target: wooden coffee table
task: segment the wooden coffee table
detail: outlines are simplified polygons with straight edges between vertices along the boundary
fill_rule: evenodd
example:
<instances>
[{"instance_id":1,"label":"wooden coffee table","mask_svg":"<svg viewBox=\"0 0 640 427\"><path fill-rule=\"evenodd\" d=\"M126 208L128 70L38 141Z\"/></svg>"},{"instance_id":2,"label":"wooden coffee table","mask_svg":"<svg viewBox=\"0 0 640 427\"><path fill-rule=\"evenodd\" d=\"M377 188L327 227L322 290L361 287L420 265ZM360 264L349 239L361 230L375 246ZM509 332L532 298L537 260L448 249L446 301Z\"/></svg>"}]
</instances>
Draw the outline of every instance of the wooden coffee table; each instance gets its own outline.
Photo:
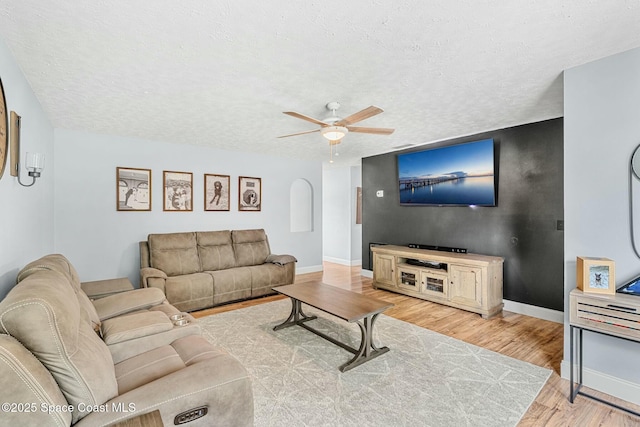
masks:
<instances>
[{"instance_id":1,"label":"wooden coffee table","mask_svg":"<svg viewBox=\"0 0 640 427\"><path fill-rule=\"evenodd\" d=\"M376 347L372 339L374 323L378 315L388 308L392 308L393 304L357 293L325 284L310 284L306 283L282 286L271 288L275 291L291 298L292 308L290 315L284 322L274 327L274 331L296 325L300 326L337 345L354 354L353 358L339 367L341 372L347 371L389 351L388 347ZM317 316L308 316L304 314L301 307L303 303L342 319L350 323L357 323L361 331L361 345L356 349L333 338L307 325L306 322L317 318Z\"/></svg>"}]
</instances>

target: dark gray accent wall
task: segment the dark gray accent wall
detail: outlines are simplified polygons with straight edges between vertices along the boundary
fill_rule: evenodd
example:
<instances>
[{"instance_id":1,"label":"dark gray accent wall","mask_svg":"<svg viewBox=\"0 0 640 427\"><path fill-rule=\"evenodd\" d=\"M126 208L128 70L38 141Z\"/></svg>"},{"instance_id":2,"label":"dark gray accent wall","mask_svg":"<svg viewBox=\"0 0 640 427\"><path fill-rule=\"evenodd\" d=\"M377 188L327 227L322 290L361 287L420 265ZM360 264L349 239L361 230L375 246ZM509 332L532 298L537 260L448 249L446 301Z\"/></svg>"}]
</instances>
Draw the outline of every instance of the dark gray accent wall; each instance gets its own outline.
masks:
<instances>
[{"instance_id":1,"label":"dark gray accent wall","mask_svg":"<svg viewBox=\"0 0 640 427\"><path fill-rule=\"evenodd\" d=\"M412 243L464 248L473 253L500 256L504 258L504 299L546 308L563 311L563 279L564 275L563 234L563 119L559 118L436 143L401 152L415 151L490 138L495 142L497 182L497 207L474 207L400 206L399 199L396 152L362 159L363 203L363 244L362 263L365 268L370 265L369 243L380 243L404 245ZM384 190L384 198L375 197L378 190Z\"/></svg>"}]
</instances>

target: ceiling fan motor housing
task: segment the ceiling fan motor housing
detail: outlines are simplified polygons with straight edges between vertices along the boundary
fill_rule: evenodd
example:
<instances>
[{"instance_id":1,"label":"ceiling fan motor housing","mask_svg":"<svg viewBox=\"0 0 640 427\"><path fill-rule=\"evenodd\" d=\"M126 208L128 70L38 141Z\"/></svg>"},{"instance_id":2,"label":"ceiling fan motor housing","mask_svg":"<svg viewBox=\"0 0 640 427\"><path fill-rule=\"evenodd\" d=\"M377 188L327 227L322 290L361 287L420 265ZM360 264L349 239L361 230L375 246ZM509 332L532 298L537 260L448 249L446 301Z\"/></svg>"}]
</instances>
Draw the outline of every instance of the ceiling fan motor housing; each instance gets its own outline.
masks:
<instances>
[{"instance_id":1,"label":"ceiling fan motor housing","mask_svg":"<svg viewBox=\"0 0 640 427\"><path fill-rule=\"evenodd\" d=\"M336 110L340 108L340 103L336 101L333 102L326 103L326 107L331 113L332 114L323 120L326 124L332 125L342 119L336 115Z\"/></svg>"}]
</instances>

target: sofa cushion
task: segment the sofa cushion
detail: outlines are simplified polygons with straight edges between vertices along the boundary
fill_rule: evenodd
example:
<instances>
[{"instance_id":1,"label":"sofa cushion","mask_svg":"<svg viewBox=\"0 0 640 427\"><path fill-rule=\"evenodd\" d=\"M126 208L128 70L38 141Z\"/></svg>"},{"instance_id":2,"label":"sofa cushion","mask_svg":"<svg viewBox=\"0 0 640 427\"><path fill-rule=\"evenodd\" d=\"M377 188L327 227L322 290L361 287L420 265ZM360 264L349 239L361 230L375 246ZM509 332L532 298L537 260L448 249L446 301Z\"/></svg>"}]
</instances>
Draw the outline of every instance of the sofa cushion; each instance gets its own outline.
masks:
<instances>
[{"instance_id":1,"label":"sofa cushion","mask_svg":"<svg viewBox=\"0 0 640 427\"><path fill-rule=\"evenodd\" d=\"M214 287L213 279L210 274L204 273L196 273L192 274L166 278L165 289L167 299L180 311L191 311L206 307L210 307L213 303Z\"/></svg>"},{"instance_id":2,"label":"sofa cushion","mask_svg":"<svg viewBox=\"0 0 640 427\"><path fill-rule=\"evenodd\" d=\"M65 276L71 285L76 289L81 289L81 284L77 271L64 255L60 254L49 254L27 264L18 274L17 279L17 284L35 272L39 269L44 269L57 271Z\"/></svg>"},{"instance_id":3,"label":"sofa cushion","mask_svg":"<svg viewBox=\"0 0 640 427\"><path fill-rule=\"evenodd\" d=\"M174 276L194 273L200 271L200 263L197 250L196 234L192 232L184 233L150 234L148 238L150 253L150 261L151 267L158 269L164 272L169 276Z\"/></svg>"},{"instance_id":4,"label":"sofa cushion","mask_svg":"<svg viewBox=\"0 0 640 427\"><path fill-rule=\"evenodd\" d=\"M149 351L125 360L115 365L116 377L118 384L118 393L122 394L169 374L184 368L185 366L183 361L170 345L166 345Z\"/></svg>"},{"instance_id":5,"label":"sofa cushion","mask_svg":"<svg viewBox=\"0 0 640 427\"><path fill-rule=\"evenodd\" d=\"M36 272L44 270L55 271L61 274L66 278L68 283L72 288L81 307L87 314L92 324L92 328L97 331L100 326L100 318L94 306L88 297L81 288L81 283L77 271L64 255L58 254L49 254L28 264L17 274L17 284Z\"/></svg>"},{"instance_id":6,"label":"sofa cushion","mask_svg":"<svg viewBox=\"0 0 640 427\"><path fill-rule=\"evenodd\" d=\"M232 231L232 238L237 266L249 266L263 264L266 260L270 253L270 249L266 234L263 229L257 229L253 230L236 230Z\"/></svg>"},{"instance_id":7,"label":"sofa cushion","mask_svg":"<svg viewBox=\"0 0 640 427\"><path fill-rule=\"evenodd\" d=\"M225 230L224 231L196 232L199 257L202 271L213 271L231 268L236 265L231 236L231 231Z\"/></svg>"},{"instance_id":8,"label":"sofa cushion","mask_svg":"<svg viewBox=\"0 0 640 427\"><path fill-rule=\"evenodd\" d=\"M123 361L115 365L116 376L118 383L119 395L189 366L217 356L227 354L224 350L213 347L201 336L193 335L176 340L169 345L163 346Z\"/></svg>"},{"instance_id":9,"label":"sofa cushion","mask_svg":"<svg viewBox=\"0 0 640 427\"><path fill-rule=\"evenodd\" d=\"M68 403L73 406L72 419L74 423L87 414L77 410L79 403L89 406L101 404L117 395L117 384L111 355L107 347L84 317L85 313L81 310L73 290L65 276L58 272L43 270L34 273L22 281L11 290L0 304L0 331L13 336L39 360L53 375Z\"/></svg>"},{"instance_id":10,"label":"sofa cushion","mask_svg":"<svg viewBox=\"0 0 640 427\"><path fill-rule=\"evenodd\" d=\"M251 297L251 272L249 267L238 267L230 269L208 272L213 278L215 292L213 296L213 303L218 304L235 300L244 299Z\"/></svg>"}]
</instances>

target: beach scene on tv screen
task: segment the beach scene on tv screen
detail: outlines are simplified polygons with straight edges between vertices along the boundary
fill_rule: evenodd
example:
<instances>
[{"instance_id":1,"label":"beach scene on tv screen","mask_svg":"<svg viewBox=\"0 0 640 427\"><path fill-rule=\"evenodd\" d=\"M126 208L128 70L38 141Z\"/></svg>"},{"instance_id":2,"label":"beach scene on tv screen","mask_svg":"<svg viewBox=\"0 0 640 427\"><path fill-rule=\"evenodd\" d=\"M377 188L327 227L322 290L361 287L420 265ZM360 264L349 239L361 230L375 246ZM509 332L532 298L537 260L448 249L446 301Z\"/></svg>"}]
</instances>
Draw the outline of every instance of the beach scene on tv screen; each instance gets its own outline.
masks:
<instances>
[{"instance_id":1,"label":"beach scene on tv screen","mask_svg":"<svg viewBox=\"0 0 640 427\"><path fill-rule=\"evenodd\" d=\"M401 204L436 205L462 205L495 206L493 139L479 141L398 155L398 176Z\"/></svg>"}]
</instances>

